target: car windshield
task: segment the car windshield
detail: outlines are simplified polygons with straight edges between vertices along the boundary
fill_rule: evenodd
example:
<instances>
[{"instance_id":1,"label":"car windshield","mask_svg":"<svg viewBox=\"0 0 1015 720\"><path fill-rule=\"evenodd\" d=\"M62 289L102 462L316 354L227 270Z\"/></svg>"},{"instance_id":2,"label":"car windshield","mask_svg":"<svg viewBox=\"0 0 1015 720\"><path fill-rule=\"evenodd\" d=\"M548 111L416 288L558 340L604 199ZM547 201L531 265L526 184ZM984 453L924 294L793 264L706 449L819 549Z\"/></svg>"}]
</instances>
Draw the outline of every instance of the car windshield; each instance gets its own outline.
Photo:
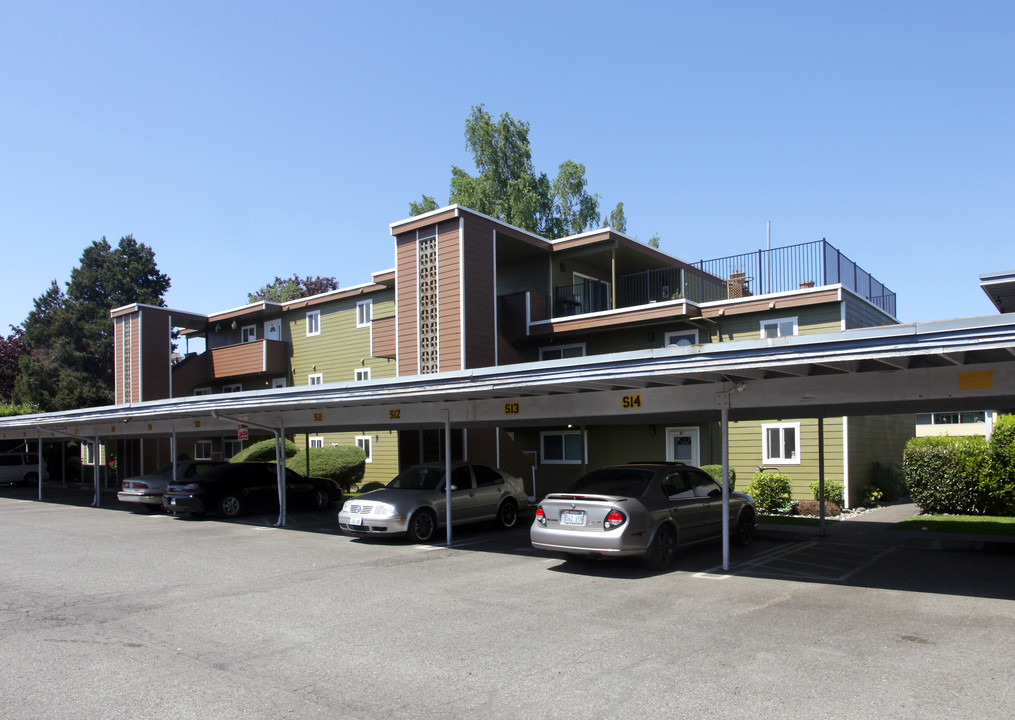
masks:
<instances>
[{"instance_id":1,"label":"car windshield","mask_svg":"<svg viewBox=\"0 0 1015 720\"><path fill-rule=\"evenodd\" d=\"M568 493L594 494L633 497L640 497L646 490L654 472L650 470L630 468L604 468L591 472L584 476L568 489Z\"/></svg>"},{"instance_id":2,"label":"car windshield","mask_svg":"<svg viewBox=\"0 0 1015 720\"><path fill-rule=\"evenodd\" d=\"M434 466L414 466L400 474L386 486L390 489L425 490L436 490L444 476L445 468Z\"/></svg>"}]
</instances>

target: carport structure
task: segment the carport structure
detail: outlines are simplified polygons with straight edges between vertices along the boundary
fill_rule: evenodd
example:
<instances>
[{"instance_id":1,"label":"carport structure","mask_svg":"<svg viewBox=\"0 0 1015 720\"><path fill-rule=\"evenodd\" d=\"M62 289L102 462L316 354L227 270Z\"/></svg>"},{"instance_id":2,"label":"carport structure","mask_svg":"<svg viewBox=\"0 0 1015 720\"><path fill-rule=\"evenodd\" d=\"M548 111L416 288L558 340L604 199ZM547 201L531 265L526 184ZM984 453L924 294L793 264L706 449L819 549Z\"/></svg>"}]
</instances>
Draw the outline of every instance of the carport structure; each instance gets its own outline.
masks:
<instances>
[{"instance_id":1,"label":"carport structure","mask_svg":"<svg viewBox=\"0 0 1015 720\"><path fill-rule=\"evenodd\" d=\"M363 382L192 397L0 419L0 438L48 441L71 437L94 441L116 438L170 437L232 431L240 423L270 431L278 439L288 433L327 430L444 428L447 443L452 428L520 426L558 422L572 424L719 421L722 432L724 502L728 502L728 422L779 417L822 418L838 415L864 415L1012 407L1015 396L1015 318L1003 315L957 320L886 326L830 333L666 348ZM280 525L285 525L284 481L280 463ZM723 567L729 569L728 532L723 533Z\"/></svg>"}]
</instances>

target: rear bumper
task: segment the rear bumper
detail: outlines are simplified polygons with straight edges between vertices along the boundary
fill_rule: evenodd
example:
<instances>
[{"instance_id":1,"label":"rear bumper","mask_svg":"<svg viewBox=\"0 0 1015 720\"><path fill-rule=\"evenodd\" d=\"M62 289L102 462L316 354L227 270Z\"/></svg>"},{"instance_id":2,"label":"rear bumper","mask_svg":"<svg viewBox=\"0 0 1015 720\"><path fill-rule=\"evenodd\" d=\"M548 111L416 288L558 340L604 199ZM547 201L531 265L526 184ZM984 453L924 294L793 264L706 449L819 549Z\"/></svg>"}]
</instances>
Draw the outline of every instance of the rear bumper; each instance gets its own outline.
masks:
<instances>
[{"instance_id":1,"label":"rear bumper","mask_svg":"<svg viewBox=\"0 0 1015 720\"><path fill-rule=\"evenodd\" d=\"M579 554L616 556L640 555L645 553L648 541L644 536L630 537L623 533L593 532L579 532L547 528L535 522L530 529L530 540L533 547L538 549L556 552Z\"/></svg>"},{"instance_id":2,"label":"rear bumper","mask_svg":"<svg viewBox=\"0 0 1015 720\"><path fill-rule=\"evenodd\" d=\"M117 497L120 502L150 505L161 507L163 504L163 498L162 494L144 494L126 491L128 492L118 492Z\"/></svg>"}]
</instances>

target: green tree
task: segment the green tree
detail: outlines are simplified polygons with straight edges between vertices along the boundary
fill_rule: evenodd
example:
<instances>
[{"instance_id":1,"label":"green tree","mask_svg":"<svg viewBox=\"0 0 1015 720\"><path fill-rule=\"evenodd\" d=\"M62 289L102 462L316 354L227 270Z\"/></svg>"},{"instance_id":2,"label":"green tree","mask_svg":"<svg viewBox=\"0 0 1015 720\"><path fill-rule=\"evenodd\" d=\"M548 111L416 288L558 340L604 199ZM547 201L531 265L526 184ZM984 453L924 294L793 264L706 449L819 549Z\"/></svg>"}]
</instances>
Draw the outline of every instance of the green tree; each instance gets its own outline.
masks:
<instances>
[{"instance_id":1,"label":"green tree","mask_svg":"<svg viewBox=\"0 0 1015 720\"><path fill-rule=\"evenodd\" d=\"M21 358L13 398L17 403L38 405L42 411L64 410L113 403L114 351L112 309L135 303L163 306L163 296L170 286L169 278L158 271L153 250L127 234L114 249L104 237L86 248L77 267L72 270L65 295L55 280L45 293L34 301L34 306L24 324L25 336L31 352Z\"/></svg>"},{"instance_id":2,"label":"green tree","mask_svg":"<svg viewBox=\"0 0 1015 720\"><path fill-rule=\"evenodd\" d=\"M24 337L24 330L20 327L11 326L11 333L5 338L0 337L0 403L10 403L13 396L15 382L19 371L20 358L29 354L29 346Z\"/></svg>"},{"instance_id":3,"label":"green tree","mask_svg":"<svg viewBox=\"0 0 1015 720\"><path fill-rule=\"evenodd\" d=\"M621 233L625 233L627 229L627 223L622 201L610 212L606 220L605 225L614 230Z\"/></svg>"},{"instance_id":4,"label":"green tree","mask_svg":"<svg viewBox=\"0 0 1015 720\"><path fill-rule=\"evenodd\" d=\"M506 112L496 122L483 106L474 106L465 123L466 146L472 153L478 174L472 175L460 167L452 166L449 202L463 205L531 232L553 239L582 232L600 227L599 195L588 192L585 165L569 160L562 162L553 181L544 173L537 173L532 163L528 122L515 120ZM417 215L438 208L435 198L424 195L421 202L410 202L410 213Z\"/></svg>"},{"instance_id":5,"label":"green tree","mask_svg":"<svg viewBox=\"0 0 1015 720\"><path fill-rule=\"evenodd\" d=\"M335 277L311 277L301 278L295 274L290 278L281 278L276 276L273 282L248 295L248 303L263 301L281 303L326 292L337 290L340 286Z\"/></svg>"}]
</instances>

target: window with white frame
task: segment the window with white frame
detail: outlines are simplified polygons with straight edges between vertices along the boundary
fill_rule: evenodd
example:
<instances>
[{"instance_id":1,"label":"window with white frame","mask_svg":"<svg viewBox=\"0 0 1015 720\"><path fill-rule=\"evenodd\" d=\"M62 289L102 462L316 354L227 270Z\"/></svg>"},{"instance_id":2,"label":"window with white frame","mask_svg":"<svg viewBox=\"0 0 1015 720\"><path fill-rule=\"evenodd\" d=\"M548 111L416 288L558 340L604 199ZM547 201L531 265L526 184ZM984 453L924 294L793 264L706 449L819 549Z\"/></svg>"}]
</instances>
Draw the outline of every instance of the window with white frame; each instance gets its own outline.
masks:
<instances>
[{"instance_id":1,"label":"window with white frame","mask_svg":"<svg viewBox=\"0 0 1015 720\"><path fill-rule=\"evenodd\" d=\"M94 465L95 461L95 451L94 453L95 444L91 442L83 442L81 446L81 463L84 465Z\"/></svg>"},{"instance_id":2,"label":"window with white frame","mask_svg":"<svg viewBox=\"0 0 1015 720\"><path fill-rule=\"evenodd\" d=\"M540 347L539 351L539 359L542 361L585 356L586 352L586 347L585 343L579 343L575 344L563 345Z\"/></svg>"},{"instance_id":3,"label":"window with white frame","mask_svg":"<svg viewBox=\"0 0 1015 720\"><path fill-rule=\"evenodd\" d=\"M282 377L278 378L272 378L272 388L274 389L287 387L286 377Z\"/></svg>"},{"instance_id":4,"label":"window with white frame","mask_svg":"<svg viewBox=\"0 0 1015 720\"><path fill-rule=\"evenodd\" d=\"M235 384L222 385L222 393L229 393L242 392L242 384L237 383Z\"/></svg>"},{"instance_id":5,"label":"window with white frame","mask_svg":"<svg viewBox=\"0 0 1015 720\"><path fill-rule=\"evenodd\" d=\"M542 464L580 464L582 457L582 440L580 431L544 431L540 433L541 457Z\"/></svg>"},{"instance_id":6,"label":"window with white frame","mask_svg":"<svg viewBox=\"0 0 1015 720\"><path fill-rule=\"evenodd\" d=\"M696 329L667 332L664 338L664 346L686 346L698 344L698 330Z\"/></svg>"},{"instance_id":7,"label":"window with white frame","mask_svg":"<svg viewBox=\"0 0 1015 720\"><path fill-rule=\"evenodd\" d=\"M787 317L760 321L760 328L761 338L773 338L791 336L798 334L798 317Z\"/></svg>"},{"instance_id":8,"label":"window with white frame","mask_svg":"<svg viewBox=\"0 0 1015 720\"><path fill-rule=\"evenodd\" d=\"M372 437L364 435L362 436L356 436L355 441L356 445L363 450L366 456L365 462L369 463L372 462Z\"/></svg>"},{"instance_id":9,"label":"window with white frame","mask_svg":"<svg viewBox=\"0 0 1015 720\"><path fill-rule=\"evenodd\" d=\"M372 320L372 300L357 301L356 308L356 324L357 328L369 327Z\"/></svg>"},{"instance_id":10,"label":"window with white frame","mask_svg":"<svg viewBox=\"0 0 1015 720\"><path fill-rule=\"evenodd\" d=\"M243 441L236 439L226 439L223 444L224 456L227 460L242 451L243 447Z\"/></svg>"},{"instance_id":11,"label":"window with white frame","mask_svg":"<svg viewBox=\"0 0 1015 720\"><path fill-rule=\"evenodd\" d=\"M194 460L208 460L212 459L212 442L209 440L201 440L194 443Z\"/></svg>"},{"instance_id":12,"label":"window with white frame","mask_svg":"<svg viewBox=\"0 0 1015 720\"><path fill-rule=\"evenodd\" d=\"M200 388L195 388L193 392L194 396L198 396L209 395L213 393L210 387L202 387Z\"/></svg>"},{"instance_id":13,"label":"window with white frame","mask_svg":"<svg viewBox=\"0 0 1015 720\"><path fill-rule=\"evenodd\" d=\"M800 464L800 422L793 423L762 424L763 458L763 464Z\"/></svg>"},{"instance_id":14,"label":"window with white frame","mask_svg":"<svg viewBox=\"0 0 1015 720\"><path fill-rule=\"evenodd\" d=\"M321 331L321 326L320 311L312 311L306 313L306 336L313 336L320 335Z\"/></svg>"},{"instance_id":15,"label":"window with white frame","mask_svg":"<svg viewBox=\"0 0 1015 720\"><path fill-rule=\"evenodd\" d=\"M309 447L314 448L323 449L324 445L324 439L321 435L316 437L309 437Z\"/></svg>"},{"instance_id":16,"label":"window with white frame","mask_svg":"<svg viewBox=\"0 0 1015 720\"><path fill-rule=\"evenodd\" d=\"M354 378L356 382L363 381L367 381L371 379L371 368L356 368L354 374Z\"/></svg>"},{"instance_id":17,"label":"window with white frame","mask_svg":"<svg viewBox=\"0 0 1015 720\"><path fill-rule=\"evenodd\" d=\"M314 373L308 375L308 385L323 385L323 373Z\"/></svg>"},{"instance_id":18,"label":"window with white frame","mask_svg":"<svg viewBox=\"0 0 1015 720\"><path fill-rule=\"evenodd\" d=\"M241 341L244 343L256 341L256 325L249 325L241 328Z\"/></svg>"}]
</instances>

